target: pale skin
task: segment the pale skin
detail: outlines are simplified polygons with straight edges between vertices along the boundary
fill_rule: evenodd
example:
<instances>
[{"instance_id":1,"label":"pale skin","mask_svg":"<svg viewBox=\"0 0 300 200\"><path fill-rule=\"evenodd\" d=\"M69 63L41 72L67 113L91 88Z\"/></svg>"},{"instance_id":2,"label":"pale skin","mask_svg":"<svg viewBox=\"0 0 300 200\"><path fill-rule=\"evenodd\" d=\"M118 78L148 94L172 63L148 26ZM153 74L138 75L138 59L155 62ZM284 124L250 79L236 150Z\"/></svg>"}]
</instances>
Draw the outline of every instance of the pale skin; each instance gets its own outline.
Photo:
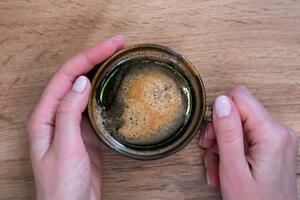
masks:
<instances>
[{"instance_id":1,"label":"pale skin","mask_svg":"<svg viewBox=\"0 0 300 200\"><path fill-rule=\"evenodd\" d=\"M41 200L53 199L62 200L68 199L77 200L101 199L101 178L99 141L95 137L89 123L82 114L87 105L88 98L91 88L89 80L83 75L92 69L94 65L106 59L125 45L123 36L116 36L101 43L95 45L69 60L59 68L50 81L30 116L27 123L27 130L29 138L31 159L36 185L36 199ZM213 122L204 126L199 142L199 146L205 149L204 163L207 170L208 186L215 187L220 185L224 200L263 200L268 199L277 200L296 200L296 167L297 139L294 132L273 119L266 110L245 87L238 86L224 96L218 97L214 103Z\"/></svg>"}]
</instances>

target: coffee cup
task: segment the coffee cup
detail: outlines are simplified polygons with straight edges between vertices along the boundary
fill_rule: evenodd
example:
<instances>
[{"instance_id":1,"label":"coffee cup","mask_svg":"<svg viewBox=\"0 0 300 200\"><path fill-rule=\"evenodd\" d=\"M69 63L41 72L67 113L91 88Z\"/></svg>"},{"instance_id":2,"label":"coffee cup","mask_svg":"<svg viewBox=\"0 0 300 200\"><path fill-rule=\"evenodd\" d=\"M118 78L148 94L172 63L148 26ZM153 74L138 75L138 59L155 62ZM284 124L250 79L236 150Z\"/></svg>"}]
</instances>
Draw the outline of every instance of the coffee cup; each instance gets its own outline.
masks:
<instances>
[{"instance_id":1,"label":"coffee cup","mask_svg":"<svg viewBox=\"0 0 300 200\"><path fill-rule=\"evenodd\" d=\"M95 66L96 71L92 81L92 89L88 104L88 115L93 128L97 136L109 147L122 155L133 159L146 160L150 160L162 158L170 155L176 152L189 143L196 134L203 122L207 121L211 121L211 108L206 105L206 98L204 85L201 77L193 66L186 58L167 47L155 44L138 44L123 49L117 52L102 64Z\"/></svg>"}]
</instances>

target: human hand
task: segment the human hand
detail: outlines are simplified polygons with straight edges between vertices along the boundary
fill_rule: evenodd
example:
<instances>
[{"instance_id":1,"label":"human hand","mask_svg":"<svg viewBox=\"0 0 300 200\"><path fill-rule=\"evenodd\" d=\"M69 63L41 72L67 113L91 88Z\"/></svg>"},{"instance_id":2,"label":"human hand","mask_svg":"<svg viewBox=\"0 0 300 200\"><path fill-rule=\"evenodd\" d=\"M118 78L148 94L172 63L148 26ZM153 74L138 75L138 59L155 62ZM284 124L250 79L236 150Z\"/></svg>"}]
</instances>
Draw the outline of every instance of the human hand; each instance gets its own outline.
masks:
<instances>
[{"instance_id":1,"label":"human hand","mask_svg":"<svg viewBox=\"0 0 300 200\"><path fill-rule=\"evenodd\" d=\"M79 199L100 199L100 192L101 180L98 143L89 124L86 119L82 118L82 114L87 104L91 86L89 80L84 76L79 76L88 72L97 64L103 61L110 56L116 51L124 46L124 38L121 36L116 36L100 44L95 45L69 60L63 65L58 70L52 78L43 93L38 103L31 114L27 123L27 131L29 136L31 161L35 178L36 188L36 198L41 200L54 199L59 200L70 199L74 200Z\"/></svg>"},{"instance_id":2,"label":"human hand","mask_svg":"<svg viewBox=\"0 0 300 200\"><path fill-rule=\"evenodd\" d=\"M220 183L221 190L224 200L297 200L296 177L296 158L298 146L297 138L292 130L275 121L266 110L244 86L237 86L225 96L221 96L217 98L214 104L213 115L213 122L206 125L200 138L199 143L200 147L207 149L204 156L204 164L207 170L207 177L209 186L214 187Z\"/></svg>"}]
</instances>

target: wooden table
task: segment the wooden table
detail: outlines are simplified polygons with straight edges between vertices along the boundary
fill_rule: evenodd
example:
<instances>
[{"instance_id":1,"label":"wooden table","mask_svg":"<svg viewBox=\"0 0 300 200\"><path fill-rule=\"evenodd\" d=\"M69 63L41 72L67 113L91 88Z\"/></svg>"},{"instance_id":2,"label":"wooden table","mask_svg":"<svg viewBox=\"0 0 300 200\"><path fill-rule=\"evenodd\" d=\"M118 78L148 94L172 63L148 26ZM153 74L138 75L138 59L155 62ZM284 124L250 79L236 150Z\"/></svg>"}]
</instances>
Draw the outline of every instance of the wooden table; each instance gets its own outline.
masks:
<instances>
[{"instance_id":1,"label":"wooden table","mask_svg":"<svg viewBox=\"0 0 300 200\"><path fill-rule=\"evenodd\" d=\"M1 0L0 5L0 172L0 199L33 199L35 190L28 152L28 146L24 126L28 114L38 99L49 78L64 61L89 45L116 34L124 34L129 44L152 42L170 46L183 54L195 65L205 81L209 102L237 84L246 84L276 118L295 130L300 137L300 0L271 0L267 1L255 0L171 0L167 1L157 0L128 0L124 1L74 0L57 1L53 0ZM158 161L144 162L126 159L106 148L102 147L103 179L103 200L147 199L151 200L170 199L203 199L208 200L221 199L219 189L212 190L207 187L202 159L203 151L197 148L197 136L188 146L175 155ZM296 174L300 173L299 166Z\"/></svg>"}]
</instances>

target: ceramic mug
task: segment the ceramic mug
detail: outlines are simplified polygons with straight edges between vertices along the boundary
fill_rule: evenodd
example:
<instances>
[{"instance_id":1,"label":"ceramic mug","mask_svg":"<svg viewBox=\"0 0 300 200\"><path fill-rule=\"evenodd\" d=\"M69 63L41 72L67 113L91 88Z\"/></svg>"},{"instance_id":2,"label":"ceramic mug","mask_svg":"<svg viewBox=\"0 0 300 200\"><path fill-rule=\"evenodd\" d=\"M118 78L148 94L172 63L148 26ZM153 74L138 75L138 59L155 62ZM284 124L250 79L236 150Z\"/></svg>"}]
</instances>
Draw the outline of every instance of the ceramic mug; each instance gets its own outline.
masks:
<instances>
[{"instance_id":1,"label":"ceramic mug","mask_svg":"<svg viewBox=\"0 0 300 200\"><path fill-rule=\"evenodd\" d=\"M94 75L92 82L92 89L88 104L88 115L93 128L97 136L109 147L122 155L132 159L147 160L159 159L170 155L176 152L189 143L198 131L202 123L212 120L212 116L211 107L207 106L206 101L205 87L201 78L194 66L184 57L167 47L155 44L138 44L123 49L117 52L102 64L95 66L96 73ZM134 62L142 62L149 59L155 62L167 67L177 76L185 80L189 87L189 91L187 95L188 101L188 106L184 123L173 133L163 140L147 144L135 144L128 142L113 134L111 129L104 121L107 109L106 105L109 100L109 95L114 86L109 87L108 84L118 84L121 80L110 78L127 63ZM114 120L120 120L112 118L109 123L114 123Z\"/></svg>"}]
</instances>

